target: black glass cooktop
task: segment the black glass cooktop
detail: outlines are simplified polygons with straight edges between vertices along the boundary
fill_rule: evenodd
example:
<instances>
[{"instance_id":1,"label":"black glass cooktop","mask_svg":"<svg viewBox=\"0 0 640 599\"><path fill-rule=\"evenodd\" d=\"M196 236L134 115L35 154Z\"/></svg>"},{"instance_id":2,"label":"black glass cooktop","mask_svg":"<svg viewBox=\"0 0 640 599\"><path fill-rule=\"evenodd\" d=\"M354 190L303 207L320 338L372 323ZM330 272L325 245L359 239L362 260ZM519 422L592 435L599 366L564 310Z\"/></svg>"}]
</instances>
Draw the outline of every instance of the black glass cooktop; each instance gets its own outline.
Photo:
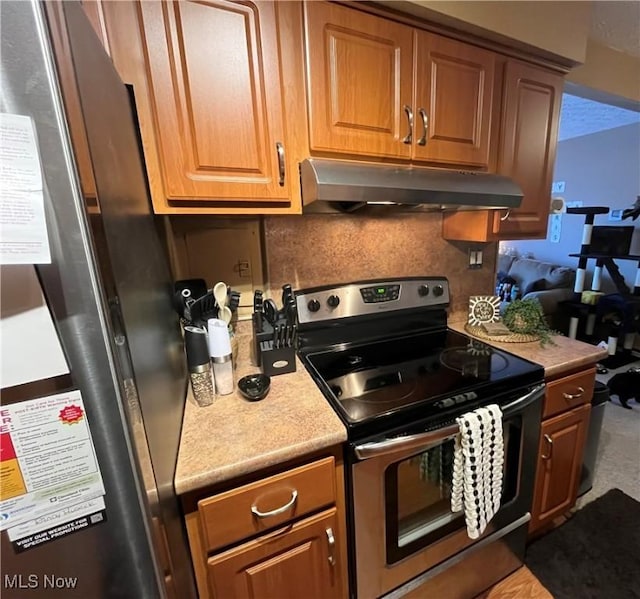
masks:
<instances>
[{"instance_id":1,"label":"black glass cooktop","mask_svg":"<svg viewBox=\"0 0 640 599\"><path fill-rule=\"evenodd\" d=\"M542 367L451 330L440 331L411 335L364 344L343 345L322 351L310 352L303 356L303 360L326 396L348 425L356 425L395 413L420 409L428 405L445 408L470 399L477 400L543 380Z\"/></svg>"}]
</instances>

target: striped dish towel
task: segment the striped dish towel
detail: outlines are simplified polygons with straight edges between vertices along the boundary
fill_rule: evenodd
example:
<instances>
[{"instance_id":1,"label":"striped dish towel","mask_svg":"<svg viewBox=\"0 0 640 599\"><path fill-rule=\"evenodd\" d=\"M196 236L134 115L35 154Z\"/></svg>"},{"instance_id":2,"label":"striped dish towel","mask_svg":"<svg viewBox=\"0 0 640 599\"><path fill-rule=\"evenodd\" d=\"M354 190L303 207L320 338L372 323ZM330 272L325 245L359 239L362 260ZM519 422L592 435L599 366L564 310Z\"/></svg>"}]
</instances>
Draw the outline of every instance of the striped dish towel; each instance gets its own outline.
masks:
<instances>
[{"instance_id":1,"label":"striped dish towel","mask_svg":"<svg viewBox=\"0 0 640 599\"><path fill-rule=\"evenodd\" d=\"M500 507L503 478L504 450L501 409L494 404L467 413L456 419L460 429L455 441L451 503L452 513L464 510L468 536L473 539L478 538L484 531L487 525Z\"/></svg>"}]
</instances>

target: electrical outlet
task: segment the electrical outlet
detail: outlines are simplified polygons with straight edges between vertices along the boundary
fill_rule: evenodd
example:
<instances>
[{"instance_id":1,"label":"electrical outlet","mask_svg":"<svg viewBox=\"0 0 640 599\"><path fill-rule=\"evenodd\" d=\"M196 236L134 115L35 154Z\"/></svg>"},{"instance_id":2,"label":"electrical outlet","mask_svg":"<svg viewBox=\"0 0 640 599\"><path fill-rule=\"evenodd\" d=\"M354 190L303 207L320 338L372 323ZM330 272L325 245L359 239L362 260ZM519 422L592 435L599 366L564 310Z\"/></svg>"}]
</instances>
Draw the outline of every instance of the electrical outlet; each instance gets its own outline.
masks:
<instances>
[{"instance_id":1,"label":"electrical outlet","mask_svg":"<svg viewBox=\"0 0 640 599\"><path fill-rule=\"evenodd\" d=\"M550 218L550 233L549 237L551 243L559 243L561 235L562 221L562 214L552 214Z\"/></svg>"},{"instance_id":2,"label":"electrical outlet","mask_svg":"<svg viewBox=\"0 0 640 599\"><path fill-rule=\"evenodd\" d=\"M612 209L609 214L608 219L610 221L622 221L623 209Z\"/></svg>"},{"instance_id":3,"label":"electrical outlet","mask_svg":"<svg viewBox=\"0 0 640 599\"><path fill-rule=\"evenodd\" d=\"M469 249L469 264L468 269L478 269L482 268L483 262L483 250L479 249Z\"/></svg>"},{"instance_id":4,"label":"electrical outlet","mask_svg":"<svg viewBox=\"0 0 640 599\"><path fill-rule=\"evenodd\" d=\"M552 193L564 193L565 191L566 182L564 181L558 181L552 183Z\"/></svg>"}]
</instances>

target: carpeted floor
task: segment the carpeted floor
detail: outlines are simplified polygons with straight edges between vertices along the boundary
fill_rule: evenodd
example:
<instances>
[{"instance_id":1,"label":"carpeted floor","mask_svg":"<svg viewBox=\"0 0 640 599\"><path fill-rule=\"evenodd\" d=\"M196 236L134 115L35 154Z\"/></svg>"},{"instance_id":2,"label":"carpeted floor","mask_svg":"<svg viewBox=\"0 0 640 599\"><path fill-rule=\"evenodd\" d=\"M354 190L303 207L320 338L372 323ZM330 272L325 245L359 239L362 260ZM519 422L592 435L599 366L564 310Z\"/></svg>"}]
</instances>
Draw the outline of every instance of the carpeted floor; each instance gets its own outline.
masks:
<instances>
[{"instance_id":1,"label":"carpeted floor","mask_svg":"<svg viewBox=\"0 0 640 599\"><path fill-rule=\"evenodd\" d=\"M586 506L562 526L530 545L527 550L526 564L536 577L551 593L555 599L640 599L640 586L638 578L640 571L640 503L616 488Z\"/></svg>"}]
</instances>

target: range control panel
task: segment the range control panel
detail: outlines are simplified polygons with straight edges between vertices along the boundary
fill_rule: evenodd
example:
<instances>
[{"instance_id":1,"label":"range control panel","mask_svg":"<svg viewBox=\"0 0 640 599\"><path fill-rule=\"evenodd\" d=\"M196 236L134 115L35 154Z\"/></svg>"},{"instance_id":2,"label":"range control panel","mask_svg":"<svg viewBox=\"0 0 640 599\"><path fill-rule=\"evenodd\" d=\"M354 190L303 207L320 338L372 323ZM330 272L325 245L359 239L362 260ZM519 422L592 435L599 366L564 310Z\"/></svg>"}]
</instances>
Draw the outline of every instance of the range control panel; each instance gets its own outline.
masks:
<instances>
[{"instance_id":1,"label":"range control panel","mask_svg":"<svg viewBox=\"0 0 640 599\"><path fill-rule=\"evenodd\" d=\"M397 300L399 298L400 290L400 285L397 284L393 285L385 285L366 287L360 288L361 295L365 303L371 303L391 301Z\"/></svg>"},{"instance_id":2,"label":"range control panel","mask_svg":"<svg viewBox=\"0 0 640 599\"><path fill-rule=\"evenodd\" d=\"M445 308L449 303L449 287L447 279L443 277L417 277L411 278L378 280L331 286L319 287L295 291L299 323L304 324L379 313L383 311L408 310L423 307Z\"/></svg>"}]
</instances>

